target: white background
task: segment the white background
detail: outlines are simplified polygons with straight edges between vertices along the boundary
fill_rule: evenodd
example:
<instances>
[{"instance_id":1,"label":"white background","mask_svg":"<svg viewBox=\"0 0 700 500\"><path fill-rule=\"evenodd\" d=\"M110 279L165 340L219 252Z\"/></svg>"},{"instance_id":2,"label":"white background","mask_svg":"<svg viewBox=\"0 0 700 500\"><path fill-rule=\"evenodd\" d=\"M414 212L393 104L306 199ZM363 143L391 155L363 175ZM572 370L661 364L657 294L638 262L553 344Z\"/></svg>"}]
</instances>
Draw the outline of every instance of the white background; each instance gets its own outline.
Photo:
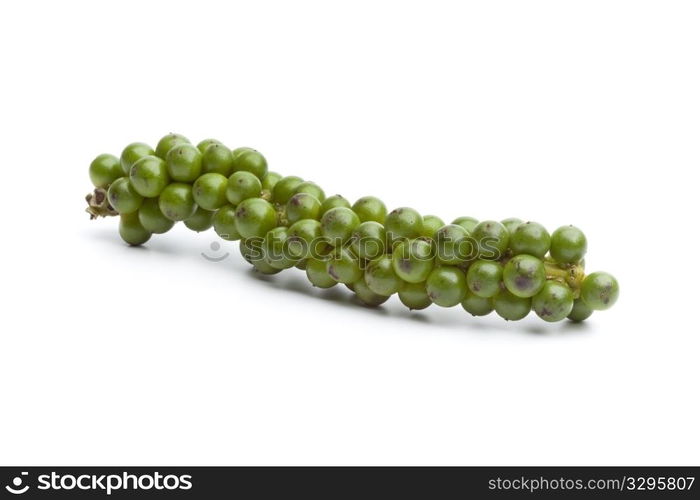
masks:
<instances>
[{"instance_id":1,"label":"white background","mask_svg":"<svg viewBox=\"0 0 700 500\"><path fill-rule=\"evenodd\" d=\"M696 464L700 461L697 180L700 155L700 11L696 2L656 1L514 2L130 2L11 2L0 14L2 178L2 247L0 363L0 463L9 464ZM135 250L119 241L116 220L90 221L83 211L91 158L104 151L118 154L129 141L155 142L171 130L197 140L213 135L233 147L250 145L264 152L273 171L302 176L351 199L370 194L381 196L390 208L407 205L449 220L462 214L497 220L512 216L539 221L551 229L572 222L589 236L588 270L610 270L622 283L619 304L582 325L544 323L534 316L519 323L473 318L459 308L408 313L395 298L377 310L357 306L344 286L325 292L312 289L297 269L268 278L253 275L233 244L225 243L217 255L232 254L218 265L200 257L217 238L213 231L197 235L181 226Z\"/></svg>"}]
</instances>

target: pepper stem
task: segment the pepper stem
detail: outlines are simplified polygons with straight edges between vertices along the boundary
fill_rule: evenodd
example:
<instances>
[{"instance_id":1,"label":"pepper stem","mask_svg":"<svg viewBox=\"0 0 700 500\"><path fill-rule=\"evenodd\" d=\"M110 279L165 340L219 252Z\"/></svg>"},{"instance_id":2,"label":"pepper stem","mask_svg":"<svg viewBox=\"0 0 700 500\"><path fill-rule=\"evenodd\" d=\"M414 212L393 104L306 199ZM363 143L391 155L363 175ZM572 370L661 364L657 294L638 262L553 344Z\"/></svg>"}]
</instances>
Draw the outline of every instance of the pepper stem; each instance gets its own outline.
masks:
<instances>
[{"instance_id":1,"label":"pepper stem","mask_svg":"<svg viewBox=\"0 0 700 500\"><path fill-rule=\"evenodd\" d=\"M578 297L582 281L585 277L584 263L564 265L560 265L547 259L544 263L547 279L556 280L565 283L571 288L574 293L575 297Z\"/></svg>"},{"instance_id":2,"label":"pepper stem","mask_svg":"<svg viewBox=\"0 0 700 500\"><path fill-rule=\"evenodd\" d=\"M100 217L115 216L119 214L109 203L107 197L107 191L102 188L97 188L86 196L86 200L88 204L86 210L90 215L91 220Z\"/></svg>"}]
</instances>

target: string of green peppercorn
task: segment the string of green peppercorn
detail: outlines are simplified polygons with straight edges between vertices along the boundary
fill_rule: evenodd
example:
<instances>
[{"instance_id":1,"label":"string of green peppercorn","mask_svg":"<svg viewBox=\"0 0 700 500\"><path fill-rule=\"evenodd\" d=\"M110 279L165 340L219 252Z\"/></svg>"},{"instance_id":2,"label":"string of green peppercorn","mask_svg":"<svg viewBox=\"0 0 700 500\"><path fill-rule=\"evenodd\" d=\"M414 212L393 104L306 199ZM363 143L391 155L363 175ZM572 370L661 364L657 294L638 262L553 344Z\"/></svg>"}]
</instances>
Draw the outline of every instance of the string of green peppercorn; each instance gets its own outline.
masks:
<instances>
[{"instance_id":1,"label":"string of green peppercorn","mask_svg":"<svg viewBox=\"0 0 700 500\"><path fill-rule=\"evenodd\" d=\"M521 320L532 310L545 321L584 321L595 310L606 310L616 302L620 289L614 277L604 272L584 273L584 259L588 243L581 229L564 225L550 234L540 223L509 219L502 221L479 221L471 217L460 217L448 224L435 215L422 216L416 210L405 207L388 212L382 200L372 196L364 196L352 204L340 195L327 196L318 185L294 176L284 177L269 170L264 155L251 148L230 149L218 140L208 139L194 145L181 134L166 134L154 149L143 143L128 144L119 157L107 154L98 155L88 169L95 190L87 196L90 217L120 216L119 234L130 246L146 243L152 235L165 233L181 220L189 229L199 232L212 228L227 241L240 240L241 255L261 273L272 274L294 267L304 270L312 285L326 289L343 282L365 305L378 306L394 294L411 310L421 310L433 304L444 307L460 305L474 316L485 316L493 311L506 320Z\"/></svg>"}]
</instances>

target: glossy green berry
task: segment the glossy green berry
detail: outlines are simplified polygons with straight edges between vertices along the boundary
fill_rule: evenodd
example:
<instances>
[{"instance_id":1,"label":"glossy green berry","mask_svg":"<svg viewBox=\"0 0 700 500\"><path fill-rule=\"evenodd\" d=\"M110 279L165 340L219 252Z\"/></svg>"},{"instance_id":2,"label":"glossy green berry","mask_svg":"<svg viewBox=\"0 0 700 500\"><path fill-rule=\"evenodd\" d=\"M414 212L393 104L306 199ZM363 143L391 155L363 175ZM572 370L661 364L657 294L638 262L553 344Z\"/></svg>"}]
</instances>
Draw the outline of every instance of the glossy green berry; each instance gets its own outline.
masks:
<instances>
[{"instance_id":1,"label":"glossy green berry","mask_svg":"<svg viewBox=\"0 0 700 500\"><path fill-rule=\"evenodd\" d=\"M234 158L237 156L241 155L244 153L253 152L257 151L255 149L248 147L239 147L237 148L232 150L232 152L234 156Z\"/></svg>"},{"instance_id":2,"label":"glossy green berry","mask_svg":"<svg viewBox=\"0 0 700 500\"><path fill-rule=\"evenodd\" d=\"M224 175L217 173L207 173L202 175L194 182L192 191L196 203L203 209L213 211L218 209L227 204L227 194L228 180Z\"/></svg>"},{"instance_id":3,"label":"glossy green berry","mask_svg":"<svg viewBox=\"0 0 700 500\"><path fill-rule=\"evenodd\" d=\"M211 138L209 138L201 141L197 144L197 148L199 149L201 153L204 153L208 146L212 145L213 144L222 144L219 140Z\"/></svg>"},{"instance_id":4,"label":"glossy green berry","mask_svg":"<svg viewBox=\"0 0 700 500\"><path fill-rule=\"evenodd\" d=\"M403 207L394 210L387 215L385 221L385 228L389 241L393 246L400 241L408 239L408 240L419 237L422 233L423 229L423 218L416 210L407 207Z\"/></svg>"},{"instance_id":5,"label":"glossy green berry","mask_svg":"<svg viewBox=\"0 0 700 500\"><path fill-rule=\"evenodd\" d=\"M384 227L380 223L373 221L366 221L357 226L353 232L350 241L351 248L354 254L362 259L371 260L375 259L385 253L386 235Z\"/></svg>"},{"instance_id":6,"label":"glossy green berry","mask_svg":"<svg viewBox=\"0 0 700 500\"><path fill-rule=\"evenodd\" d=\"M461 226L471 234L474 229L479 222L478 220L472 217L464 216L457 218L450 223Z\"/></svg>"},{"instance_id":7,"label":"glossy green berry","mask_svg":"<svg viewBox=\"0 0 700 500\"><path fill-rule=\"evenodd\" d=\"M426 286L424 282L418 283L404 283L398 293L399 298L402 303L411 310L422 310L433 304L426 290Z\"/></svg>"},{"instance_id":8,"label":"glossy green berry","mask_svg":"<svg viewBox=\"0 0 700 500\"><path fill-rule=\"evenodd\" d=\"M604 272L595 272L586 276L581 285L580 297L592 310L605 310L613 306L617 301L619 294L619 285L616 279L608 273Z\"/></svg>"},{"instance_id":9,"label":"glossy green berry","mask_svg":"<svg viewBox=\"0 0 700 500\"><path fill-rule=\"evenodd\" d=\"M574 300L573 306L571 311L567 317L570 320L574 322L581 322L585 320L590 317L593 313L593 309L590 308L583 300L579 298Z\"/></svg>"},{"instance_id":10,"label":"glossy green berry","mask_svg":"<svg viewBox=\"0 0 700 500\"><path fill-rule=\"evenodd\" d=\"M563 320L569 315L572 310L574 302L573 294L570 288L565 284L555 281L547 281L540 291L532 298L532 308L539 317L548 322L555 322Z\"/></svg>"},{"instance_id":11,"label":"glossy green berry","mask_svg":"<svg viewBox=\"0 0 700 500\"><path fill-rule=\"evenodd\" d=\"M240 239L240 235L235 225L235 212L236 208L232 205L225 205L215 212L213 220L213 225L216 233L223 239L229 241L234 241Z\"/></svg>"},{"instance_id":12,"label":"glossy green berry","mask_svg":"<svg viewBox=\"0 0 700 500\"><path fill-rule=\"evenodd\" d=\"M312 219L302 219L291 225L288 230L288 243L287 247L290 254L293 258L301 259L311 257L318 257L325 254L327 243L322 237L320 221Z\"/></svg>"},{"instance_id":13,"label":"glossy green berry","mask_svg":"<svg viewBox=\"0 0 700 500\"><path fill-rule=\"evenodd\" d=\"M89 174L92 184L98 188L106 188L113 182L124 175L121 165L120 160L113 155L107 154L100 154L91 163L89 169Z\"/></svg>"},{"instance_id":14,"label":"glossy green berry","mask_svg":"<svg viewBox=\"0 0 700 500\"><path fill-rule=\"evenodd\" d=\"M140 207L143 201L143 196L136 191L127 177L121 177L113 182L109 187L107 195L109 203L119 214L127 214L136 212Z\"/></svg>"},{"instance_id":15,"label":"glossy green berry","mask_svg":"<svg viewBox=\"0 0 700 500\"><path fill-rule=\"evenodd\" d=\"M464 271L455 266L441 266L433 269L428 277L426 281L426 290L432 302L438 306L447 307L451 307L461 303L467 292L466 277Z\"/></svg>"},{"instance_id":16,"label":"glossy green berry","mask_svg":"<svg viewBox=\"0 0 700 500\"><path fill-rule=\"evenodd\" d=\"M279 273L281 270L274 268L267 263L264 258L264 254L262 248L262 238L254 238L246 240L242 239L240 243L240 250L241 254L246 261L253 265L255 270L260 273L270 275Z\"/></svg>"},{"instance_id":17,"label":"glossy green berry","mask_svg":"<svg viewBox=\"0 0 700 500\"><path fill-rule=\"evenodd\" d=\"M308 279L314 286L325 289L330 288L336 285L337 281L335 280L328 274L327 269L326 261L314 258L310 258L306 260L306 267L305 271Z\"/></svg>"},{"instance_id":18,"label":"glossy green berry","mask_svg":"<svg viewBox=\"0 0 700 500\"><path fill-rule=\"evenodd\" d=\"M475 295L482 298L489 298L499 294L503 273L503 268L499 262L487 260L478 260L469 266L466 277L468 289Z\"/></svg>"},{"instance_id":19,"label":"glossy green berry","mask_svg":"<svg viewBox=\"0 0 700 500\"><path fill-rule=\"evenodd\" d=\"M470 237L469 233L461 226L453 224L444 225L435 231L433 236L436 246L436 259L438 263L446 265L457 265L466 261L474 256L475 252L473 241Z\"/></svg>"},{"instance_id":20,"label":"glossy green berry","mask_svg":"<svg viewBox=\"0 0 700 500\"><path fill-rule=\"evenodd\" d=\"M120 215L119 230L119 234L124 241L130 245L137 246L144 243L150 239L151 235L140 223L137 213L129 213Z\"/></svg>"},{"instance_id":21,"label":"glossy green berry","mask_svg":"<svg viewBox=\"0 0 700 500\"><path fill-rule=\"evenodd\" d=\"M229 148L222 144L213 143L209 145L204 151L200 151L202 155L201 159L202 173L218 173L228 178L231 174L233 170L233 154Z\"/></svg>"},{"instance_id":22,"label":"glossy green berry","mask_svg":"<svg viewBox=\"0 0 700 500\"><path fill-rule=\"evenodd\" d=\"M512 238L512 236L516 228L523 222L521 219L517 218L508 218L501 221L501 223L505 226L509 233Z\"/></svg>"},{"instance_id":23,"label":"glossy green berry","mask_svg":"<svg viewBox=\"0 0 700 500\"><path fill-rule=\"evenodd\" d=\"M350 204L349 201L339 194L328 197L322 202L320 211L320 215L322 215L329 210L333 208L340 207L350 208Z\"/></svg>"},{"instance_id":24,"label":"glossy green berry","mask_svg":"<svg viewBox=\"0 0 700 500\"><path fill-rule=\"evenodd\" d=\"M155 151L147 144L139 142L134 142L125 147L121 154L120 161L123 174L128 176L131 168L136 161L145 156L154 155Z\"/></svg>"},{"instance_id":25,"label":"glossy green berry","mask_svg":"<svg viewBox=\"0 0 700 500\"><path fill-rule=\"evenodd\" d=\"M131 168L129 176L133 188L142 196L149 198L153 198L158 196L170 181L165 162L160 158L156 156L145 156L136 161Z\"/></svg>"},{"instance_id":26,"label":"glossy green berry","mask_svg":"<svg viewBox=\"0 0 700 500\"><path fill-rule=\"evenodd\" d=\"M326 270L331 277L338 282L343 283L355 283L363 277L363 272L357 258L347 249L340 247L335 250L329 257L326 263L327 265Z\"/></svg>"},{"instance_id":27,"label":"glossy green berry","mask_svg":"<svg viewBox=\"0 0 700 500\"><path fill-rule=\"evenodd\" d=\"M253 265L256 272L267 275L271 275L278 274L281 270L274 268L267 263L263 260L254 263Z\"/></svg>"},{"instance_id":28,"label":"glossy green berry","mask_svg":"<svg viewBox=\"0 0 700 500\"><path fill-rule=\"evenodd\" d=\"M395 271L400 278L409 283L417 283L426 281L434 266L434 256L435 252L431 241L420 239L414 239L399 243L392 254L392 262Z\"/></svg>"},{"instance_id":29,"label":"glossy green berry","mask_svg":"<svg viewBox=\"0 0 700 500\"><path fill-rule=\"evenodd\" d=\"M550 253L552 257L556 262L564 264L571 263L578 263L584 256L587 249L587 241L583 232L575 226L563 226L555 230L551 236Z\"/></svg>"},{"instance_id":30,"label":"glossy green berry","mask_svg":"<svg viewBox=\"0 0 700 500\"><path fill-rule=\"evenodd\" d=\"M271 193L278 181L282 179L282 176L276 172L268 171L266 175L262 178L261 185L262 189Z\"/></svg>"},{"instance_id":31,"label":"glossy green berry","mask_svg":"<svg viewBox=\"0 0 700 500\"><path fill-rule=\"evenodd\" d=\"M262 246L265 261L274 268L279 269L287 269L295 266L298 260L290 256L287 248L288 230L284 227L277 227L272 229L265 235Z\"/></svg>"},{"instance_id":32,"label":"glossy green berry","mask_svg":"<svg viewBox=\"0 0 700 500\"><path fill-rule=\"evenodd\" d=\"M213 225L213 220L215 212L198 207L192 216L184 220L184 223L187 228L193 231L200 232L210 229Z\"/></svg>"},{"instance_id":33,"label":"glossy green berry","mask_svg":"<svg viewBox=\"0 0 700 500\"><path fill-rule=\"evenodd\" d=\"M187 143L183 143L175 146L168 151L165 159L169 175L174 180L180 182L192 182L198 178L202 172L202 153L194 146Z\"/></svg>"},{"instance_id":34,"label":"glossy green berry","mask_svg":"<svg viewBox=\"0 0 700 500\"><path fill-rule=\"evenodd\" d=\"M534 296L541 290L546 281L546 272L543 262L539 259L529 255L522 254L514 257L507 262L503 270L503 282L506 288L514 295L525 298Z\"/></svg>"},{"instance_id":35,"label":"glossy green berry","mask_svg":"<svg viewBox=\"0 0 700 500\"><path fill-rule=\"evenodd\" d=\"M233 174L229 177L226 192L226 197L230 203L236 205L247 199L260 197L262 190L261 181L252 173L244 171L240 171Z\"/></svg>"},{"instance_id":36,"label":"glossy green berry","mask_svg":"<svg viewBox=\"0 0 700 500\"><path fill-rule=\"evenodd\" d=\"M241 255L247 263L253 264L256 262L264 259L264 254L262 247L263 240L260 238L254 238L250 239L240 239L239 248Z\"/></svg>"},{"instance_id":37,"label":"glossy green berry","mask_svg":"<svg viewBox=\"0 0 700 500\"><path fill-rule=\"evenodd\" d=\"M360 220L353 210L343 207L336 207L326 212L321 219L321 228L323 236L334 246L338 246L343 244L352 236L353 232L360 224Z\"/></svg>"},{"instance_id":38,"label":"glossy green berry","mask_svg":"<svg viewBox=\"0 0 700 500\"><path fill-rule=\"evenodd\" d=\"M320 217L321 203L314 195L304 192L294 194L286 204L286 214L288 222L291 224L303 219L317 219Z\"/></svg>"},{"instance_id":39,"label":"glossy green berry","mask_svg":"<svg viewBox=\"0 0 700 500\"><path fill-rule=\"evenodd\" d=\"M319 202L323 202L325 199L325 194L322 188L316 184L312 182L308 181L304 181L297 186L294 192L296 194L304 193L309 194L315 197Z\"/></svg>"},{"instance_id":40,"label":"glossy green berry","mask_svg":"<svg viewBox=\"0 0 700 500\"><path fill-rule=\"evenodd\" d=\"M303 181L300 177L291 176L281 178L275 185L272 191L272 197L275 202L281 205L285 205L294 194L296 189Z\"/></svg>"},{"instance_id":41,"label":"glossy green berry","mask_svg":"<svg viewBox=\"0 0 700 500\"><path fill-rule=\"evenodd\" d=\"M260 198L249 198L237 205L236 212L236 229L243 239L254 238L262 238L272 229L277 226L277 214L273 206L265 200Z\"/></svg>"},{"instance_id":42,"label":"glossy green berry","mask_svg":"<svg viewBox=\"0 0 700 500\"><path fill-rule=\"evenodd\" d=\"M505 320L516 321L524 318L530 313L532 298L519 297L506 290L502 290L500 293L491 299L494 308L497 314Z\"/></svg>"},{"instance_id":43,"label":"glossy green berry","mask_svg":"<svg viewBox=\"0 0 700 500\"><path fill-rule=\"evenodd\" d=\"M184 183L171 183L162 191L159 197L159 208L166 217L174 221L183 221L194 215L197 208L192 192L192 186Z\"/></svg>"},{"instance_id":44,"label":"glossy green berry","mask_svg":"<svg viewBox=\"0 0 700 500\"><path fill-rule=\"evenodd\" d=\"M175 222L167 218L162 212L159 207L158 199L154 198L144 199L144 200L138 211L139 220L142 226L149 232L155 234L161 234L167 232L174 226Z\"/></svg>"},{"instance_id":45,"label":"glossy green berry","mask_svg":"<svg viewBox=\"0 0 700 500\"><path fill-rule=\"evenodd\" d=\"M423 227L421 231L421 236L427 238L434 238L437 231L441 228L445 226L445 224L443 220L437 216L433 215L424 215L423 218Z\"/></svg>"},{"instance_id":46,"label":"glossy green berry","mask_svg":"<svg viewBox=\"0 0 700 500\"><path fill-rule=\"evenodd\" d=\"M478 296L469 290L468 289L461 303L462 307L466 311L474 316L485 316L489 314L493 311L493 304L491 299Z\"/></svg>"},{"instance_id":47,"label":"glossy green berry","mask_svg":"<svg viewBox=\"0 0 700 500\"><path fill-rule=\"evenodd\" d=\"M476 225L471 233L471 236L478 249L480 259L499 260L504 256L508 247L509 239L509 232L501 222L487 220L481 222Z\"/></svg>"},{"instance_id":48,"label":"glossy green berry","mask_svg":"<svg viewBox=\"0 0 700 500\"><path fill-rule=\"evenodd\" d=\"M398 276L393 268L391 255L384 255L370 262L364 273L365 282L372 291L380 295L388 296L398 292L401 289L404 282Z\"/></svg>"},{"instance_id":49,"label":"glossy green berry","mask_svg":"<svg viewBox=\"0 0 700 500\"><path fill-rule=\"evenodd\" d=\"M181 144L189 144L190 142L185 136L175 133L171 133L161 138L157 144L154 155L164 160L166 157L168 152L175 146Z\"/></svg>"},{"instance_id":50,"label":"glossy green berry","mask_svg":"<svg viewBox=\"0 0 700 500\"><path fill-rule=\"evenodd\" d=\"M523 254L528 254L543 259L549 250L551 238L547 230L540 224L536 222L526 222L520 224L511 232L510 243L510 247L514 255Z\"/></svg>"},{"instance_id":51,"label":"glossy green berry","mask_svg":"<svg viewBox=\"0 0 700 500\"><path fill-rule=\"evenodd\" d=\"M361 222L373 221L384 224L387 213L387 209L384 203L379 199L373 196L366 196L361 198L360 198L352 205L352 209L358 216Z\"/></svg>"},{"instance_id":52,"label":"glossy green berry","mask_svg":"<svg viewBox=\"0 0 700 500\"><path fill-rule=\"evenodd\" d=\"M352 289L358 298L365 306L376 307L382 304L388 300L390 296L379 295L372 291L362 279L359 279L358 281L352 284Z\"/></svg>"},{"instance_id":53,"label":"glossy green berry","mask_svg":"<svg viewBox=\"0 0 700 500\"><path fill-rule=\"evenodd\" d=\"M243 148L239 148L233 151L233 172L244 171L252 173L260 179L264 178L267 172L268 168L267 162L264 156L259 152L251 148Z\"/></svg>"}]
</instances>

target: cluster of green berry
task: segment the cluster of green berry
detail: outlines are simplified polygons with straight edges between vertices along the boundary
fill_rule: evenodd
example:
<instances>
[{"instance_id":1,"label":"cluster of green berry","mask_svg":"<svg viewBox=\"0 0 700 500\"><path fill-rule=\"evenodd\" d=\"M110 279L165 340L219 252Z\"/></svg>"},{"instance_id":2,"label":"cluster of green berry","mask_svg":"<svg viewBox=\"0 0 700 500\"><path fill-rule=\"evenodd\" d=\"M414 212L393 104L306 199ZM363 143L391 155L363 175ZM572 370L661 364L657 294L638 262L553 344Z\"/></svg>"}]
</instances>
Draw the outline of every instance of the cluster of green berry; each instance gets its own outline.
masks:
<instances>
[{"instance_id":1,"label":"cluster of green berry","mask_svg":"<svg viewBox=\"0 0 700 500\"><path fill-rule=\"evenodd\" d=\"M264 155L251 148L230 149L215 139L206 139L195 146L181 134L169 134L161 139L154 150L145 143L130 143L118 158L104 153L91 162L89 173L96 190L87 197L90 216L120 215L119 235L130 245L142 245L154 234L166 233L178 220L197 232L212 228L226 241L240 240L241 255L261 273L272 274L294 267L304 270L311 284L324 289L343 282L365 304L377 306L397 292L401 302L411 309L423 309L432 304L448 308L460 304L470 314L480 317L494 311L506 320L521 320L532 310L545 321L584 320L595 310L604 310L614 305L620 289L614 277L604 271L584 275L585 235L575 226L563 226L550 234L540 223L509 219L500 222L461 217L446 225L440 218L405 207L388 212L382 200L368 195L352 204L340 195L326 196L321 186L294 176L284 177L269 170Z\"/></svg>"}]
</instances>

